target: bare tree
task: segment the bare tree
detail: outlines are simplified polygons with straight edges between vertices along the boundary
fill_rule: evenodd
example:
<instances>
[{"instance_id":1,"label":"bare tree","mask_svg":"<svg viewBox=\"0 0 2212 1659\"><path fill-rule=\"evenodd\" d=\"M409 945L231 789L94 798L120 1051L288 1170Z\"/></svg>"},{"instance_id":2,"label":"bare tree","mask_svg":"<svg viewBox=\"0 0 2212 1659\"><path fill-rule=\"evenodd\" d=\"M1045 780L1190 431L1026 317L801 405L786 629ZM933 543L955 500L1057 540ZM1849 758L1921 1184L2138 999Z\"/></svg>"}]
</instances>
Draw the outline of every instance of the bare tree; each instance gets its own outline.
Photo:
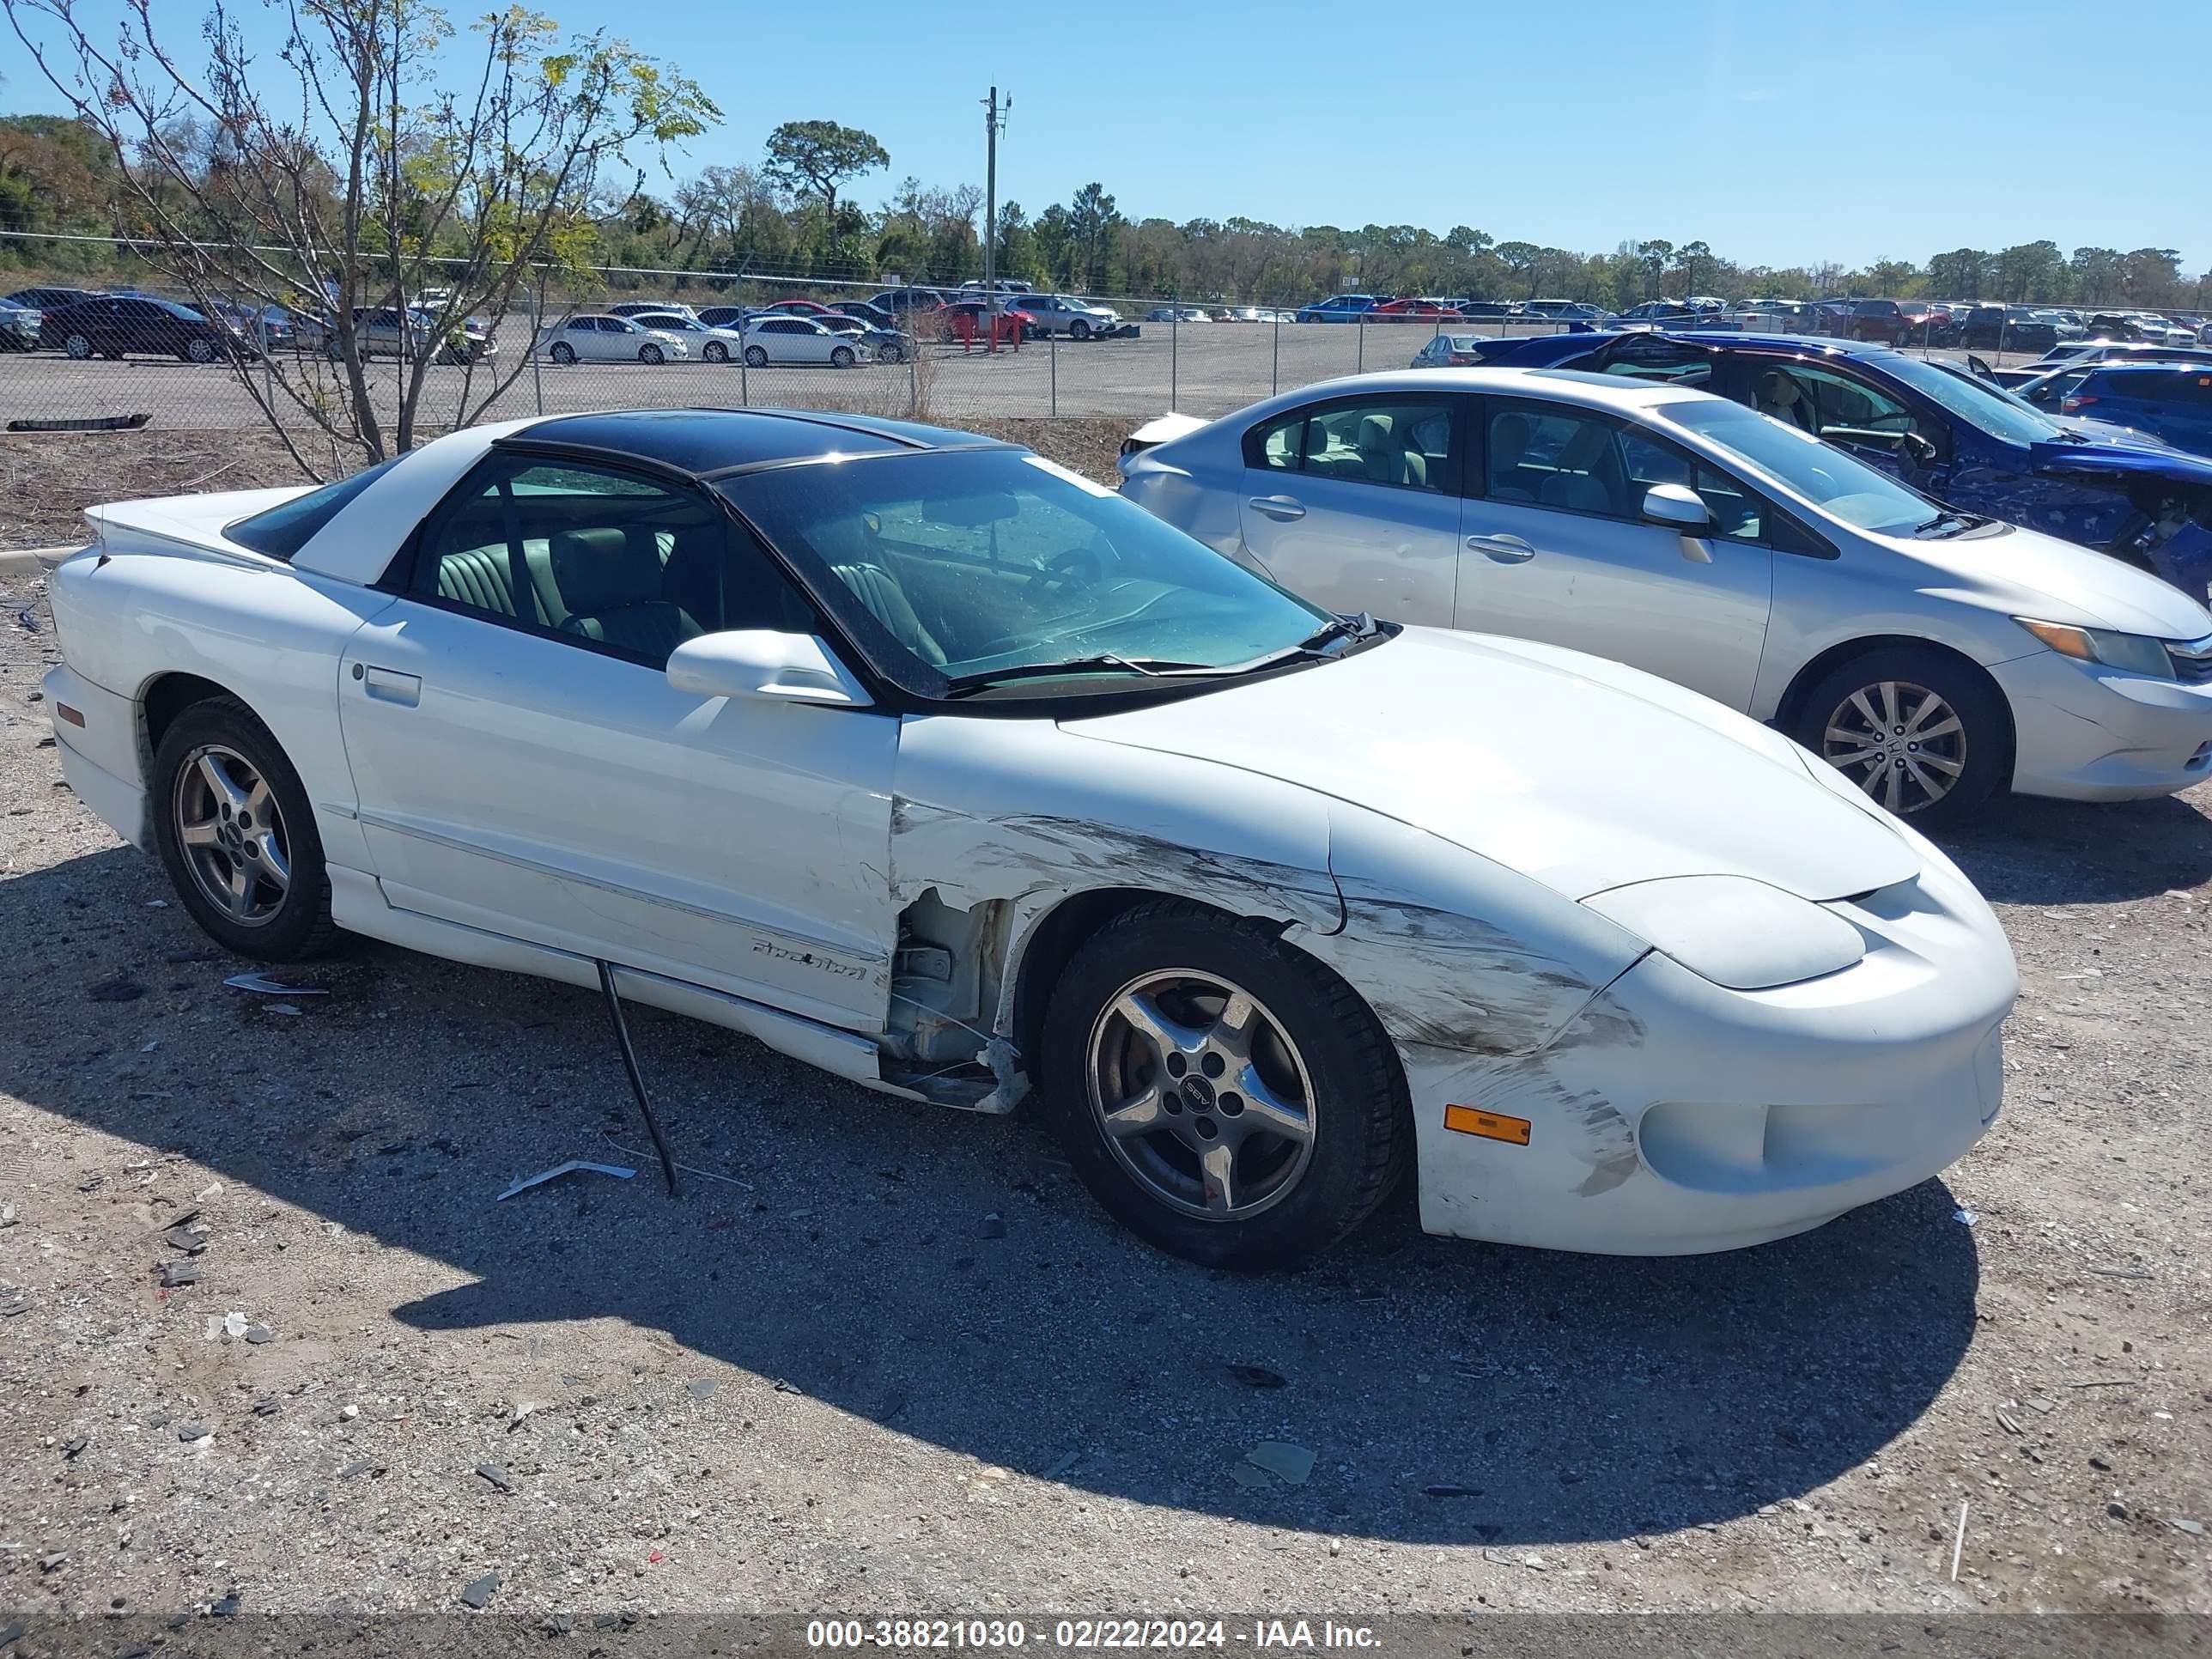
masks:
<instances>
[{"instance_id":1,"label":"bare tree","mask_svg":"<svg viewBox=\"0 0 2212 1659\"><path fill-rule=\"evenodd\" d=\"M590 204L618 173L642 180L642 159L703 131L720 113L696 85L601 32L562 41L553 21L515 5L481 19L469 50L438 9L419 0L264 0L285 24L275 64L256 58L228 0L214 0L198 31L206 62L191 67L155 17L155 0L125 0L112 40L70 0L0 0L30 58L118 161L119 229L157 269L185 288L210 318L283 307L324 338L321 355L256 361L250 324L229 337L239 379L305 471L323 475L297 440L303 429L321 432L337 465L377 459L417 441L421 399L434 362L465 368L448 424L475 420L528 368L526 349L492 368L485 344L533 275L583 272L593 246ZM364 362L364 325L376 310L394 312L403 366L397 389L380 405ZM483 337L464 325L478 311L491 319Z\"/></svg>"}]
</instances>

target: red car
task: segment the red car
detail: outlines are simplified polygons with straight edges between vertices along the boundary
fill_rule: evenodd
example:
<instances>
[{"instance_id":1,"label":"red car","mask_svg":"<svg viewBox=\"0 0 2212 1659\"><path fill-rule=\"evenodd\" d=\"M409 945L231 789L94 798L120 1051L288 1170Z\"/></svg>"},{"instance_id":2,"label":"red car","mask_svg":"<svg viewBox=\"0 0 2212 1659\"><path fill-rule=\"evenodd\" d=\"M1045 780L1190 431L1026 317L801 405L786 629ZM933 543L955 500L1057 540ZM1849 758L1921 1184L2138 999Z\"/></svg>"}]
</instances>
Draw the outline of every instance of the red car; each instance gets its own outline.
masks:
<instances>
[{"instance_id":1,"label":"red car","mask_svg":"<svg viewBox=\"0 0 2212 1659\"><path fill-rule=\"evenodd\" d=\"M770 303L764 310L800 316L811 316L836 314L830 306L808 299L793 299Z\"/></svg>"},{"instance_id":2,"label":"red car","mask_svg":"<svg viewBox=\"0 0 2212 1659\"><path fill-rule=\"evenodd\" d=\"M1401 298L1378 305L1367 313L1373 321L1460 320L1462 313L1446 301L1431 298Z\"/></svg>"}]
</instances>

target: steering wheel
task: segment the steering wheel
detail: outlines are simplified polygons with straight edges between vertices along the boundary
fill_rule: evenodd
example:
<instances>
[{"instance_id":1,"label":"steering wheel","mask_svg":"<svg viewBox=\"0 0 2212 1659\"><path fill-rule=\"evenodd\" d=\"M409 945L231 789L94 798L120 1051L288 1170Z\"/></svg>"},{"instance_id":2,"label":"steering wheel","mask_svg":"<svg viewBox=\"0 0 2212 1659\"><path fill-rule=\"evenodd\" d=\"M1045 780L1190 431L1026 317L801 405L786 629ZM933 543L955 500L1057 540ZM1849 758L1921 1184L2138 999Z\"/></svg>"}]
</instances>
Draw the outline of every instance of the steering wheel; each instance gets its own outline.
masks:
<instances>
[{"instance_id":1,"label":"steering wheel","mask_svg":"<svg viewBox=\"0 0 2212 1659\"><path fill-rule=\"evenodd\" d=\"M1097 551L1091 548L1081 547L1068 550L1051 558L1028 575L1028 586L1034 588L1047 589L1078 583L1094 585L1104 580L1104 562Z\"/></svg>"}]
</instances>

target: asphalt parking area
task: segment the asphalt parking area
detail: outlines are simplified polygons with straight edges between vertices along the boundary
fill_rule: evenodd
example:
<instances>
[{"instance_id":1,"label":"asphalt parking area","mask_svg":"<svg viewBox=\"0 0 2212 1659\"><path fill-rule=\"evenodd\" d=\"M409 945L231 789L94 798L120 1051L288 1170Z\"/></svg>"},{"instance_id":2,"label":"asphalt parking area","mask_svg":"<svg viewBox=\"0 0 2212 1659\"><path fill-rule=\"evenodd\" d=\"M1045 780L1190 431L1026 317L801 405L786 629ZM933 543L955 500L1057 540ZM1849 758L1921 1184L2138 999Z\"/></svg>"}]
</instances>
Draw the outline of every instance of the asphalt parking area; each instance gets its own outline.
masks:
<instances>
[{"instance_id":1,"label":"asphalt parking area","mask_svg":"<svg viewBox=\"0 0 2212 1659\"><path fill-rule=\"evenodd\" d=\"M1988 1139L1943 1178L1784 1243L1722 1256L1631 1262L1428 1240L1401 1201L1335 1257L1296 1278L1234 1279L1153 1255L1107 1224L1031 1124L914 1106L844 1086L724 1031L637 1009L631 1024L677 1156L696 1169L680 1202L661 1192L597 1001L574 990L366 945L285 980L323 995L258 996L222 985L241 969L194 931L150 860L119 844L62 787L35 683L55 643L34 582L0 588L0 939L8 941L0 1122L0 1464L9 1470L0 1601L43 1615L238 1602L249 1610L442 1608L489 1572L500 1609L1132 1611L1314 1604L1346 1608L2209 1609L2203 1528L2212 1524L2211 1136L2204 1133L2206 1012L2212 993L2212 791L2121 807L2016 802L1953 848L2006 922L2027 989L2009 1030L2007 1109ZM510 1182L572 1158L635 1165L634 1181L580 1175L497 1202ZM1246 1454L1271 1441L1315 1454L1300 1483L1260 1471Z\"/></svg>"}]
</instances>

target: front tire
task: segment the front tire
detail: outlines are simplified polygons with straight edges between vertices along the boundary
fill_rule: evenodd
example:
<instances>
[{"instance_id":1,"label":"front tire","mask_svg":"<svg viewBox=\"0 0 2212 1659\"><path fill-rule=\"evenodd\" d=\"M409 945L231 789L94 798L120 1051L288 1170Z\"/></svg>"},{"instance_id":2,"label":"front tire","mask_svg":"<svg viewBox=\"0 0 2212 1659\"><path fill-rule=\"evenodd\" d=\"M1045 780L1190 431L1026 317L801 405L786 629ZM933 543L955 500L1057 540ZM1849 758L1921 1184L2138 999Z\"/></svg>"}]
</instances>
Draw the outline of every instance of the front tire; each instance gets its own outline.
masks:
<instances>
[{"instance_id":1,"label":"front tire","mask_svg":"<svg viewBox=\"0 0 2212 1659\"><path fill-rule=\"evenodd\" d=\"M848 369L854 367L856 362L856 356L850 347L841 345L834 348L830 356L830 362L833 367L841 369Z\"/></svg>"},{"instance_id":2,"label":"front tire","mask_svg":"<svg viewBox=\"0 0 2212 1659\"><path fill-rule=\"evenodd\" d=\"M1089 339L1092 331L1090 323L1085 319L1079 319L1072 323L1069 329L1069 337L1073 341L1085 341Z\"/></svg>"},{"instance_id":3,"label":"front tire","mask_svg":"<svg viewBox=\"0 0 2212 1659\"><path fill-rule=\"evenodd\" d=\"M69 358L77 361L88 361L94 355L92 343L88 337L81 333L71 333L64 340L64 352Z\"/></svg>"},{"instance_id":4,"label":"front tire","mask_svg":"<svg viewBox=\"0 0 2212 1659\"><path fill-rule=\"evenodd\" d=\"M705 362L720 364L727 362L729 355L726 346L718 341L709 341L703 346L702 354Z\"/></svg>"},{"instance_id":5,"label":"front tire","mask_svg":"<svg viewBox=\"0 0 2212 1659\"><path fill-rule=\"evenodd\" d=\"M1206 1266L1255 1271L1293 1267L1346 1235L1385 1198L1406 1160L1409 1126L1402 1077L1375 1018L1341 980L1257 924L1183 901L1152 901L1121 915L1077 950L1054 989L1045 1020L1040 1106L1087 1187L1109 1213L1157 1248Z\"/></svg>"},{"instance_id":6,"label":"front tire","mask_svg":"<svg viewBox=\"0 0 2212 1659\"><path fill-rule=\"evenodd\" d=\"M1953 825L1970 817L2010 781L2014 756L2013 727L2001 692L1973 665L1930 647L1880 647L1833 666L1802 694L1793 735L1888 810L1924 829Z\"/></svg>"},{"instance_id":7,"label":"front tire","mask_svg":"<svg viewBox=\"0 0 2212 1659\"><path fill-rule=\"evenodd\" d=\"M179 897L204 933L229 951L267 962L290 962L325 954L335 938L326 868L311 805L299 778L274 737L244 703L225 696L195 704L176 717L155 755L153 815L158 852Z\"/></svg>"},{"instance_id":8,"label":"front tire","mask_svg":"<svg viewBox=\"0 0 2212 1659\"><path fill-rule=\"evenodd\" d=\"M764 347L756 345L746 348L744 354L745 364L751 369L765 368L769 364L769 354Z\"/></svg>"},{"instance_id":9,"label":"front tire","mask_svg":"<svg viewBox=\"0 0 2212 1659\"><path fill-rule=\"evenodd\" d=\"M186 359L195 364L206 365L215 362L218 354L212 342L204 337L194 337L187 342L184 353Z\"/></svg>"},{"instance_id":10,"label":"front tire","mask_svg":"<svg viewBox=\"0 0 2212 1659\"><path fill-rule=\"evenodd\" d=\"M577 356L573 347L565 342L557 342L550 348L549 355L556 364L565 366L572 365L577 361Z\"/></svg>"},{"instance_id":11,"label":"front tire","mask_svg":"<svg viewBox=\"0 0 2212 1659\"><path fill-rule=\"evenodd\" d=\"M641 348L639 357L641 362L646 366L659 367L665 362L665 355L661 348L656 344L647 343Z\"/></svg>"}]
</instances>

